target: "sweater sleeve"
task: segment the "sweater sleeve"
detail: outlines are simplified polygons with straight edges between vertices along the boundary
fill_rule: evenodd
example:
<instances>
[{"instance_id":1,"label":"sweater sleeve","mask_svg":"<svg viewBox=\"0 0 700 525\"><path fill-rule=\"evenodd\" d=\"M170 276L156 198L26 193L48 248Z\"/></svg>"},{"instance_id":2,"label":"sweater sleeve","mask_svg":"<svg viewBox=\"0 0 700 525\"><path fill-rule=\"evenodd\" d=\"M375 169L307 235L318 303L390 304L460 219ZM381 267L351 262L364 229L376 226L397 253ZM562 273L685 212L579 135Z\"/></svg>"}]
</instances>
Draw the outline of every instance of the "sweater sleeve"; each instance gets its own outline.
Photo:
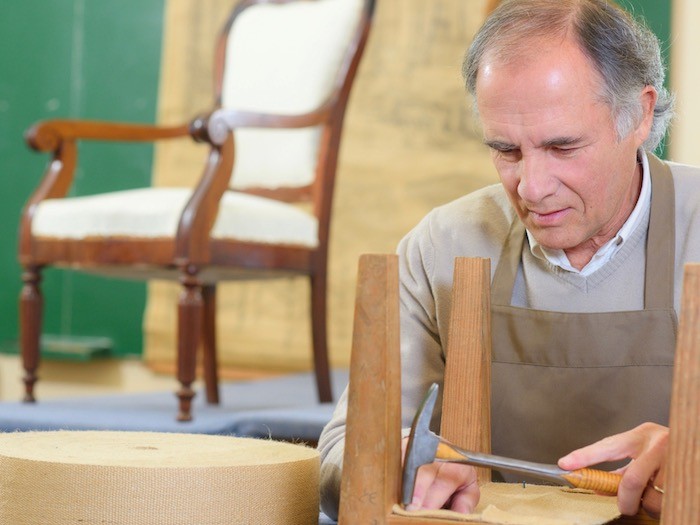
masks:
<instances>
[{"instance_id":1,"label":"sweater sleeve","mask_svg":"<svg viewBox=\"0 0 700 525\"><path fill-rule=\"evenodd\" d=\"M342 466L344 453L344 443L345 435L348 391L346 387L338 402L331 420L324 429L319 439L318 448L321 460L320 473L320 501L323 512L331 518L337 521L339 504Z\"/></svg>"},{"instance_id":2,"label":"sweater sleeve","mask_svg":"<svg viewBox=\"0 0 700 525\"><path fill-rule=\"evenodd\" d=\"M401 364L402 400L402 419L403 427L410 427L412 419L431 383L439 383L441 393L445 362L438 317L439 308L436 302L440 296L440 291L434 288L441 285L435 278L436 252L431 229L433 216L429 216L401 241L398 248L400 275ZM433 430L438 430L442 404L440 395L436 403L433 418Z\"/></svg>"}]
</instances>

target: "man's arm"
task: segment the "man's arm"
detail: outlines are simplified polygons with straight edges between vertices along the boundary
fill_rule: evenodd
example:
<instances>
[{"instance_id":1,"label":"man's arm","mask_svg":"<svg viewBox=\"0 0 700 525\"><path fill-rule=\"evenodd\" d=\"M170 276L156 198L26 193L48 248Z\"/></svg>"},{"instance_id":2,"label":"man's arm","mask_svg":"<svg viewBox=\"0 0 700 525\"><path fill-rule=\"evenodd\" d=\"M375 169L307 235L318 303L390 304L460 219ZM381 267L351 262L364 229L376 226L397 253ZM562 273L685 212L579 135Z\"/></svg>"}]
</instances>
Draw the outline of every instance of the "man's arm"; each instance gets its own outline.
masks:
<instances>
[{"instance_id":1,"label":"man's arm","mask_svg":"<svg viewBox=\"0 0 700 525\"><path fill-rule=\"evenodd\" d=\"M320 475L320 501L323 512L331 518L337 521L338 515L342 466L343 462L346 421L348 388L346 388L338 402L331 420L324 429L319 439L318 448L321 460Z\"/></svg>"}]
</instances>

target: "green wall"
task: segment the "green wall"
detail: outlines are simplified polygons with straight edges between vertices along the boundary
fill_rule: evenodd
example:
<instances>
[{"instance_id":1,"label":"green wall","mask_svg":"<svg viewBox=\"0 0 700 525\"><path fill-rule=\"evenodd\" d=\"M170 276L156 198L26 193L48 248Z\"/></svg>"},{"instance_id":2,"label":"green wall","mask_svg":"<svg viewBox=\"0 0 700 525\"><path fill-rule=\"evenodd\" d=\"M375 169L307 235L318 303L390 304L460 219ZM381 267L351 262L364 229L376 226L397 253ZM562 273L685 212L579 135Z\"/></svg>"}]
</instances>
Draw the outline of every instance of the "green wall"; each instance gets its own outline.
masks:
<instances>
[{"instance_id":1,"label":"green wall","mask_svg":"<svg viewBox=\"0 0 700 525\"><path fill-rule=\"evenodd\" d=\"M31 151L24 145L23 133L34 121L53 118L79 118L153 123L155 119L161 49L164 0L17 0L3 3L0 22L3 44L0 48L0 246L0 343L6 348L16 342L18 329L17 300L20 289L20 268L16 261L18 220L23 204L40 179L48 157ZM120 354L140 354L142 347L142 318L145 301L145 284L111 280L56 269L46 271L43 286L45 301L44 333L50 334L110 337L114 343L114 352ZM87 194L126 187L149 185L153 150L150 145L116 145L103 143L83 143L73 194Z\"/></svg>"}]
</instances>

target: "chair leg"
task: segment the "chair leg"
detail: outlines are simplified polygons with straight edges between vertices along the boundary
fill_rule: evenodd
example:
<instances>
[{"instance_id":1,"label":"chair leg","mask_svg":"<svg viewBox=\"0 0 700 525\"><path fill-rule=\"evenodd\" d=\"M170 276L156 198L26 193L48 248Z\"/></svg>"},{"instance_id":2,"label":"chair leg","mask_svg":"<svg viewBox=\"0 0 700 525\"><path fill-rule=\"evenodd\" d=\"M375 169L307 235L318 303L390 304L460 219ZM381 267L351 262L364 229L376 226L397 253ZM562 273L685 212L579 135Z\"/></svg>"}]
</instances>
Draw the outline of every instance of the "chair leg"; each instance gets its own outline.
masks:
<instances>
[{"instance_id":1,"label":"chair leg","mask_svg":"<svg viewBox=\"0 0 700 525\"><path fill-rule=\"evenodd\" d=\"M25 374L23 378L25 390L24 402L35 402L34 387L37 380L36 371L38 367L40 358L40 338L42 321L43 299L39 285L41 278L41 267L35 266L25 267L22 278L24 284L21 291L19 303L20 331L20 339L21 353Z\"/></svg>"},{"instance_id":2,"label":"chair leg","mask_svg":"<svg viewBox=\"0 0 700 525\"><path fill-rule=\"evenodd\" d=\"M203 328L203 366L207 403L218 405L220 401L218 384L217 361L216 328L216 285L208 285L203 287L202 291L204 307Z\"/></svg>"},{"instance_id":3,"label":"chair leg","mask_svg":"<svg viewBox=\"0 0 700 525\"><path fill-rule=\"evenodd\" d=\"M184 269L181 278L182 290L179 298L178 311L178 353L177 376L180 383L180 388L177 393L179 400L179 411L177 421L188 421L192 420L191 411L191 402L195 394L192 387L196 372L196 355L202 329L203 302L202 297L202 285L196 275L197 269L190 267Z\"/></svg>"},{"instance_id":4,"label":"chair leg","mask_svg":"<svg viewBox=\"0 0 700 525\"><path fill-rule=\"evenodd\" d=\"M315 373L319 402L332 402L333 398L328 357L327 334L327 286L326 271L325 267L311 276L311 306L312 340Z\"/></svg>"}]
</instances>

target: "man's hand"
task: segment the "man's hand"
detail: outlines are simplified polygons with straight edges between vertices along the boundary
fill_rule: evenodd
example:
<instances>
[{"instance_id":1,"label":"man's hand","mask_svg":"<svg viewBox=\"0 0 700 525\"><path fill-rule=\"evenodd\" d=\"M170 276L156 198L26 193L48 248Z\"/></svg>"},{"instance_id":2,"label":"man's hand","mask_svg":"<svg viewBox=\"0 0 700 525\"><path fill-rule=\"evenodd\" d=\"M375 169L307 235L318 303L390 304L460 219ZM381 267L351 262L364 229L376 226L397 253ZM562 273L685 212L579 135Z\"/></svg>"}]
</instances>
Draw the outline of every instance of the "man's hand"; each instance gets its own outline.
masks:
<instances>
[{"instance_id":1,"label":"man's hand","mask_svg":"<svg viewBox=\"0 0 700 525\"><path fill-rule=\"evenodd\" d=\"M645 423L629 431L609 437L590 445L572 452L559 460L558 464L562 469L571 470L586 467L603 462L631 459L629 463L618 471L623 474L618 491L618 508L623 515L635 515L641 505L647 513L654 517L659 517L663 495L664 470L668 440L668 428L652 423Z\"/></svg>"},{"instance_id":2,"label":"man's hand","mask_svg":"<svg viewBox=\"0 0 700 525\"><path fill-rule=\"evenodd\" d=\"M479 498L479 490L476 471L473 467L464 464L435 462L420 467L417 473L413 498L411 503L407 506L407 510L419 510L423 509L430 510L444 508L464 513L471 513L477 505ZM405 456L408 438L404 438L402 442L402 457Z\"/></svg>"}]
</instances>

